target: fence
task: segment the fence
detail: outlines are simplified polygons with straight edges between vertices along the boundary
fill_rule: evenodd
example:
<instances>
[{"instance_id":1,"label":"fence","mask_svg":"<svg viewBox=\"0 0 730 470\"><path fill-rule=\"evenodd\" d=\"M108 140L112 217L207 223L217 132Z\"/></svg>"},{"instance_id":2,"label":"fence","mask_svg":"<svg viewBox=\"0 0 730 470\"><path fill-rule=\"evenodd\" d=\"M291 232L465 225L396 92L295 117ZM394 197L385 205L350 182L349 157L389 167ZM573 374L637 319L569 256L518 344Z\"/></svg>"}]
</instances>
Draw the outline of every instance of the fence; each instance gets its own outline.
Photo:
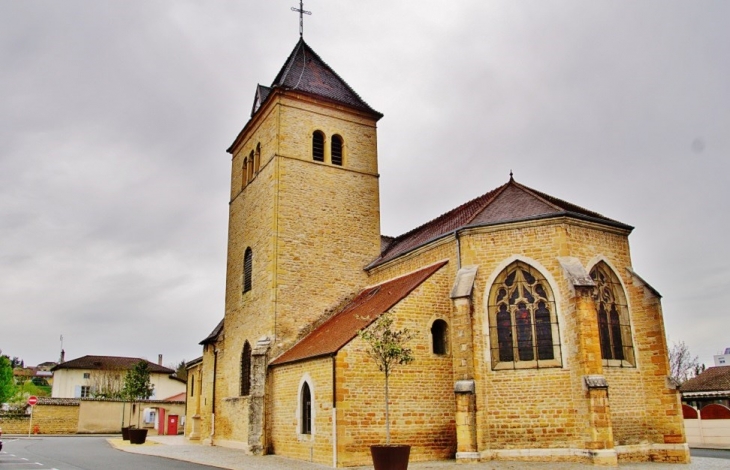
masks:
<instances>
[{"instance_id":1,"label":"fence","mask_svg":"<svg viewBox=\"0 0 730 470\"><path fill-rule=\"evenodd\" d=\"M688 405L682 405L687 442L691 446L701 446L705 445L709 446L730 447L730 408L717 404L710 404L698 410Z\"/></svg>"}]
</instances>

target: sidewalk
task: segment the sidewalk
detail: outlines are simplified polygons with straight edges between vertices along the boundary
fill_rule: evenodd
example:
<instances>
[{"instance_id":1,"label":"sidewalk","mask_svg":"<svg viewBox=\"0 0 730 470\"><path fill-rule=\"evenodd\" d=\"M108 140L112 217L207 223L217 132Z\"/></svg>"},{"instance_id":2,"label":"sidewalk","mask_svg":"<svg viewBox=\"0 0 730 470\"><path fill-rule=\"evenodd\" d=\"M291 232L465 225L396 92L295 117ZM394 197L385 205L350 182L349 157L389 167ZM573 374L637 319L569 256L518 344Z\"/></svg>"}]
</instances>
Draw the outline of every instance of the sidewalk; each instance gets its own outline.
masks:
<instances>
[{"instance_id":1,"label":"sidewalk","mask_svg":"<svg viewBox=\"0 0 730 470\"><path fill-rule=\"evenodd\" d=\"M107 439L110 444L121 451L156 456L185 461L232 470L321 470L333 467L295 460L273 455L263 456L250 456L239 450L191 443L182 436L149 436L145 445L133 445L119 437ZM452 461L440 461L436 462L414 462L409 464L409 470L515 470L519 469L538 470L586 470L600 468L592 465L559 462L553 463L537 463L497 461L463 464ZM713 470L730 469L730 460L712 458L694 457L689 465L642 463L622 464L617 468L629 470ZM372 470L372 465L363 467L351 467L351 470Z\"/></svg>"}]
</instances>

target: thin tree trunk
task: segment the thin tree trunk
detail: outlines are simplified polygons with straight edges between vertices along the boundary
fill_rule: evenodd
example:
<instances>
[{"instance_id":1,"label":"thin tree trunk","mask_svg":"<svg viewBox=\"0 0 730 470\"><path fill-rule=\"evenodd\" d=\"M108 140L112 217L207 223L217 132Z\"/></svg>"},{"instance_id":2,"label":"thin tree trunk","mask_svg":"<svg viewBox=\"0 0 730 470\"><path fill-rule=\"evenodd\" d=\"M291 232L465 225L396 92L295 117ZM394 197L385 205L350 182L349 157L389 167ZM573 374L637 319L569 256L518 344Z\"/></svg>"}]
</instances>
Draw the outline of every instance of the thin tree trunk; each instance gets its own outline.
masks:
<instances>
[{"instance_id":1,"label":"thin tree trunk","mask_svg":"<svg viewBox=\"0 0 730 470\"><path fill-rule=\"evenodd\" d=\"M386 430L386 445L390 445L390 431L389 408L389 375L386 371L385 378L385 408Z\"/></svg>"}]
</instances>

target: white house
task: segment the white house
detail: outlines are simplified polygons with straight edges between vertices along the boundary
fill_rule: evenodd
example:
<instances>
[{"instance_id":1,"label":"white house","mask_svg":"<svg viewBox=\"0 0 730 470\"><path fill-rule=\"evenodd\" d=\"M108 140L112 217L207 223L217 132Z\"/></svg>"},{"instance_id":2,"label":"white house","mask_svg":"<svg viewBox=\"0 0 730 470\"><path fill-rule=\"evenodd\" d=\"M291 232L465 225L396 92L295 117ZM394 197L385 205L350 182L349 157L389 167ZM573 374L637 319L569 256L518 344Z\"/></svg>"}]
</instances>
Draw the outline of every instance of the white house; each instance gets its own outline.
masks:
<instances>
[{"instance_id":1,"label":"white house","mask_svg":"<svg viewBox=\"0 0 730 470\"><path fill-rule=\"evenodd\" d=\"M121 390L126 372L132 368L141 361L147 362L150 372L151 384L155 387L151 399L164 400L177 395L186 393L186 382L174 376L174 370L139 358L107 356L94 356L89 355L61 363L53 368L53 377L52 398L81 398L108 397L112 394Z\"/></svg>"}]
</instances>

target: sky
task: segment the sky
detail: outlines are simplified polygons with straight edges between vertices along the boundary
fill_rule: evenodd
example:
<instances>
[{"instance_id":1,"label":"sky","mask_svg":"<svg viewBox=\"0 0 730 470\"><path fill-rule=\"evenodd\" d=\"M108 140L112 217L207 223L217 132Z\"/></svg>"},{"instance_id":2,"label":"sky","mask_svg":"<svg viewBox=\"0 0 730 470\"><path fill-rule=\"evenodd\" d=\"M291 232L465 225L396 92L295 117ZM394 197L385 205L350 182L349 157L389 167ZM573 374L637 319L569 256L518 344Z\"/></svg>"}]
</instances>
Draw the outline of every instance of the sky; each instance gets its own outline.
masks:
<instances>
[{"instance_id":1,"label":"sky","mask_svg":"<svg viewBox=\"0 0 730 470\"><path fill-rule=\"evenodd\" d=\"M730 258L728 201L730 196L730 2L722 0L592 0L462 0L449 2L392 0L306 0L303 35L308 44L374 108L386 115L378 124L382 233L396 236L508 181L510 170L518 182L636 227L630 238L633 269L662 294L666 332L671 342L682 341L707 365L730 344ZM67 360L89 354L142 357L169 365L201 356L200 342L223 317L231 156L225 151L249 118L256 84L270 84L300 37L297 0L152 0L80 1L0 0L0 350L31 365L58 360L62 337Z\"/></svg>"}]
</instances>

